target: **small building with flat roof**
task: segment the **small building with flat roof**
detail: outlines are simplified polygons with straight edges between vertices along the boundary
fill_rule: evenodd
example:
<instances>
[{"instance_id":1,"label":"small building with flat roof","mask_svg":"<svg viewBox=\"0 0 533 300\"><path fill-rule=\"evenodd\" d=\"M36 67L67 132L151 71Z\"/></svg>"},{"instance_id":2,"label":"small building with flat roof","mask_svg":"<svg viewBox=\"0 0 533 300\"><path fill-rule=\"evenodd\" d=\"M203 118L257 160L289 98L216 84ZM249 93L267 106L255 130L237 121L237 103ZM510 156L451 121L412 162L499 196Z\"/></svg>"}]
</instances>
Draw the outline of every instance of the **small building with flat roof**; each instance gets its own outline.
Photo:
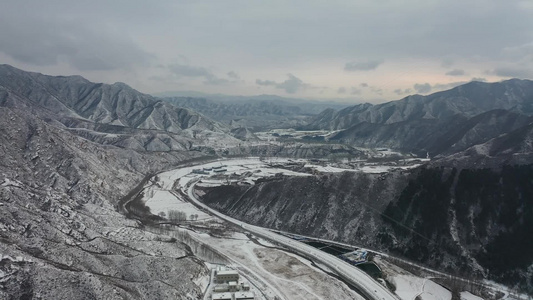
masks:
<instances>
[{"instance_id":1,"label":"small building with flat roof","mask_svg":"<svg viewBox=\"0 0 533 300\"><path fill-rule=\"evenodd\" d=\"M218 284L213 287L213 292L218 293L230 292L229 291L229 286L226 284Z\"/></svg>"},{"instance_id":2,"label":"small building with flat roof","mask_svg":"<svg viewBox=\"0 0 533 300\"><path fill-rule=\"evenodd\" d=\"M224 270L222 271L216 271L216 275L215 273L217 283L225 283L233 281L233 282L237 282L239 279L239 275L237 271L233 270Z\"/></svg>"},{"instance_id":3,"label":"small building with flat roof","mask_svg":"<svg viewBox=\"0 0 533 300\"><path fill-rule=\"evenodd\" d=\"M212 296L212 300L233 300L232 293L228 293L230 292L226 293L221 293L213 294Z\"/></svg>"},{"instance_id":4,"label":"small building with flat roof","mask_svg":"<svg viewBox=\"0 0 533 300\"><path fill-rule=\"evenodd\" d=\"M235 300L255 300L255 294L252 292L236 292L235 295Z\"/></svg>"},{"instance_id":5,"label":"small building with flat roof","mask_svg":"<svg viewBox=\"0 0 533 300\"><path fill-rule=\"evenodd\" d=\"M228 281L228 286L229 292L236 292L239 288L239 287L236 281L230 281L229 283Z\"/></svg>"}]
</instances>

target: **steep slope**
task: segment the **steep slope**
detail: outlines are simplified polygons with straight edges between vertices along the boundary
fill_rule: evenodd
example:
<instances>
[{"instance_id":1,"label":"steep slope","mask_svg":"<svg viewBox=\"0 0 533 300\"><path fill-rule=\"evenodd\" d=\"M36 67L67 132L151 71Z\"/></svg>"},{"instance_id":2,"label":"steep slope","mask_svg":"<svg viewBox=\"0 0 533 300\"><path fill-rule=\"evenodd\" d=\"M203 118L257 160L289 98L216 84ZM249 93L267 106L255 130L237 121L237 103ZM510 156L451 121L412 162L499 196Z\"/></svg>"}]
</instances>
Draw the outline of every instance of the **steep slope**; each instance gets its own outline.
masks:
<instances>
[{"instance_id":1,"label":"steep slope","mask_svg":"<svg viewBox=\"0 0 533 300\"><path fill-rule=\"evenodd\" d=\"M442 119L459 114L469 118L490 110L503 109L522 114L533 115L533 81L513 79L506 81L495 83L471 82L446 91L435 93L427 96L415 95L399 100L377 105L364 104L348 107L333 114L329 111L325 111L308 124L307 129L323 129L334 130L345 129L362 122L382 124L390 124L418 119Z\"/></svg>"},{"instance_id":2,"label":"steep slope","mask_svg":"<svg viewBox=\"0 0 533 300\"><path fill-rule=\"evenodd\" d=\"M515 130L501 135L486 142L472 146L465 150L448 156L443 157L432 163L433 165L438 166L446 165L449 166L454 166L462 168L465 166L490 167L499 167L505 165L519 165L530 164L533 160L533 122L530 123Z\"/></svg>"},{"instance_id":3,"label":"steep slope","mask_svg":"<svg viewBox=\"0 0 533 300\"><path fill-rule=\"evenodd\" d=\"M282 178L260 182L253 186L230 185L214 188L205 188L204 202L214 208L244 221L263 226L301 234L336 240L390 252L403 257L470 278L484 276L533 292L533 245L530 241L533 216L533 164L499 169L481 169L423 168L408 173L396 171L384 175L355 173L350 173L298 178Z\"/></svg>"},{"instance_id":4,"label":"steep slope","mask_svg":"<svg viewBox=\"0 0 533 300\"><path fill-rule=\"evenodd\" d=\"M92 83L78 76L48 76L36 73L27 72L5 65L0 65L0 105L7 107L24 108L32 111L43 119L56 125L60 124L86 139L102 144L143 151L173 151L206 149L239 144L239 140L231 136L229 128L192 111L174 106L166 102L138 92L124 84L109 85Z\"/></svg>"},{"instance_id":5,"label":"steep slope","mask_svg":"<svg viewBox=\"0 0 533 300\"><path fill-rule=\"evenodd\" d=\"M483 143L491 139L515 130L532 122L533 118L505 110L498 109L486 112L470 118L459 115L438 119L416 119L409 121L403 121L391 124L380 124L363 122L341 131L332 136L330 140L366 147L387 147L421 153L428 152L431 156L452 154L466 149L474 145Z\"/></svg>"},{"instance_id":6,"label":"steep slope","mask_svg":"<svg viewBox=\"0 0 533 300\"><path fill-rule=\"evenodd\" d=\"M137 91L122 83L116 83L111 85L91 82L79 76L49 76L20 70L8 65L0 65L0 83L7 91L30 100L39 105L63 116L81 118L98 123L124 126L133 128L158 130L179 133L186 129L197 130L222 131L226 130L223 126L189 110L173 106L168 103Z\"/></svg>"},{"instance_id":7,"label":"steep slope","mask_svg":"<svg viewBox=\"0 0 533 300\"><path fill-rule=\"evenodd\" d=\"M177 164L182 160L190 158L192 153L182 152L150 154L114 147L106 147L83 139L65 129L40 120L31 110L0 107L0 299L7 299L144 299L186 299L200 297L203 290L192 281L207 275L206 269L188 250L187 246L162 235L152 234L141 229L140 222L127 219L115 210L116 203L147 174Z\"/></svg>"}]
</instances>

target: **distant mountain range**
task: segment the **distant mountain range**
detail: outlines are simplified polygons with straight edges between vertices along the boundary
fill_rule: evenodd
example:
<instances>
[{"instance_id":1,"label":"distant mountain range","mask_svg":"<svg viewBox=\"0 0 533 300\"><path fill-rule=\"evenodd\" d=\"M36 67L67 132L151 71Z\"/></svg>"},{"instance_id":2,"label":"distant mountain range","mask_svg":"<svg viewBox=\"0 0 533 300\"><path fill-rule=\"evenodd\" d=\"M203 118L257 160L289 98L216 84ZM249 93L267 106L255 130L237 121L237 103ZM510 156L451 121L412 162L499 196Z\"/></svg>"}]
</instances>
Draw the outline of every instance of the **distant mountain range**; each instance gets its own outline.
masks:
<instances>
[{"instance_id":1,"label":"distant mountain range","mask_svg":"<svg viewBox=\"0 0 533 300\"><path fill-rule=\"evenodd\" d=\"M432 155L457 153L477 144L484 143L491 139L529 125L533 120L533 81L513 79L507 81L492 83L473 82L445 91L426 96L415 95L399 100L377 105L363 104L348 107L339 111L329 109L321 112L302 129L317 129L340 130L330 139L359 146L374 147L387 147L411 151L428 152Z\"/></svg>"},{"instance_id":2,"label":"distant mountain range","mask_svg":"<svg viewBox=\"0 0 533 300\"><path fill-rule=\"evenodd\" d=\"M309 123L308 127L316 129L329 129L334 130L345 129L362 122L381 124L389 124L420 119L442 119L458 115L469 117L494 109L503 109L522 114L533 115L533 81L514 79L505 81L496 83L471 82L446 91L438 92L427 96L415 95L409 96L399 100L376 105L366 103L348 107L336 112L331 110L324 111Z\"/></svg>"},{"instance_id":3,"label":"distant mountain range","mask_svg":"<svg viewBox=\"0 0 533 300\"><path fill-rule=\"evenodd\" d=\"M191 95L189 96L181 96L163 97L162 99L180 107L191 109L217 121L228 124L232 127L250 127L259 130L267 128L288 128L306 125L312 117L326 109L340 109L345 108L348 104L321 101L287 98L271 95L245 96L231 96L215 94L190 93L177 93L177 95ZM163 94L168 95L173 93Z\"/></svg>"}]
</instances>

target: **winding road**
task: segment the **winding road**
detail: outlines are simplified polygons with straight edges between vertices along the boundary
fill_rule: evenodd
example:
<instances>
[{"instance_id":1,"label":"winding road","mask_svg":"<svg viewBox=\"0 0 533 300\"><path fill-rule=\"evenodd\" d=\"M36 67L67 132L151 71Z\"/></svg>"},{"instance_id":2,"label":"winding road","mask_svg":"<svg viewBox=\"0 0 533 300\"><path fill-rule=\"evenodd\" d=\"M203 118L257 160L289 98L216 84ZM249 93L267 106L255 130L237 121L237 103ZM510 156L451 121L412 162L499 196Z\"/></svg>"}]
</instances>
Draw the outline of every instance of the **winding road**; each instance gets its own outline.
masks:
<instances>
[{"instance_id":1,"label":"winding road","mask_svg":"<svg viewBox=\"0 0 533 300\"><path fill-rule=\"evenodd\" d=\"M195 186L199 179L196 179L189 182L183 189L184 194L188 195L189 200L195 205L204 209L224 220L239 226L243 229L260 237L284 246L301 255L309 258L326 266L335 272L345 280L357 288L360 293L367 299L376 300L399 300L396 296L385 287L373 279L368 275L359 269L338 258L317 249L313 247L272 232L268 229L248 224L225 215L211 208L204 204L199 200L194 192Z\"/></svg>"}]
</instances>

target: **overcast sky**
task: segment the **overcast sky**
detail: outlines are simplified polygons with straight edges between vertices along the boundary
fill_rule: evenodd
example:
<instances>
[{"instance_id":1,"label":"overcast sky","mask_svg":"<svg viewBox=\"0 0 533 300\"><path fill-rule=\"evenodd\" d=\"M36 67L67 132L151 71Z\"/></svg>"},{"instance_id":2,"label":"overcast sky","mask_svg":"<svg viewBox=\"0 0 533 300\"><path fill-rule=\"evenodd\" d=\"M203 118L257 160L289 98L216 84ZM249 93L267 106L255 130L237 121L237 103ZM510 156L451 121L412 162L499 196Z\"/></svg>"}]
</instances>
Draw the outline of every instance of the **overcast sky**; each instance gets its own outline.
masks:
<instances>
[{"instance_id":1,"label":"overcast sky","mask_svg":"<svg viewBox=\"0 0 533 300\"><path fill-rule=\"evenodd\" d=\"M78 74L97 82L124 82L144 93L154 93L168 91L195 91L236 95L274 94L301 98L344 99L373 102L398 99L413 93L427 94L473 80L498 81L513 77L533 79L533 1L493 0L417 0L275 1L225 0L221 1L137 0L111 1L33 0L5 0L0 7L0 61L22 69L56 75Z\"/></svg>"}]
</instances>

